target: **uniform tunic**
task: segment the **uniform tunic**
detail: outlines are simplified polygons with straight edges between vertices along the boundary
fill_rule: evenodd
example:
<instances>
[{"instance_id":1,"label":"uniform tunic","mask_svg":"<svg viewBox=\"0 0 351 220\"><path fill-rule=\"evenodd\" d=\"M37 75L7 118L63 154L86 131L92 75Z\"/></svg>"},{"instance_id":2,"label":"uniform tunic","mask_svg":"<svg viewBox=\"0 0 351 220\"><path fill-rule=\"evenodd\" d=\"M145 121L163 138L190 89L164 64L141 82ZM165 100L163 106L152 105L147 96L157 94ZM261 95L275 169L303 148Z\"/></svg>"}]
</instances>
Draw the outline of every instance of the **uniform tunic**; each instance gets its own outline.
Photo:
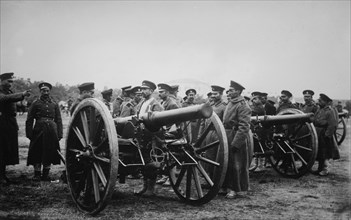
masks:
<instances>
[{"instance_id":1,"label":"uniform tunic","mask_svg":"<svg viewBox=\"0 0 351 220\"><path fill-rule=\"evenodd\" d=\"M228 169L225 180L223 184L223 188L229 188L237 192L244 191L248 191L249 183L249 170L250 156L252 153L250 125L251 110L244 97L240 96L233 99L228 103L224 113L223 119L223 123L227 133L229 148L229 154Z\"/></svg>"},{"instance_id":2,"label":"uniform tunic","mask_svg":"<svg viewBox=\"0 0 351 220\"><path fill-rule=\"evenodd\" d=\"M121 110L120 117L125 117L135 115L137 114L137 108L138 102L137 104L134 100L130 100L130 101L124 104Z\"/></svg>"},{"instance_id":3,"label":"uniform tunic","mask_svg":"<svg viewBox=\"0 0 351 220\"><path fill-rule=\"evenodd\" d=\"M191 143L194 143L196 140L197 139L200 127L201 120L192 120L190 124L192 126L188 127L190 126L187 127L188 131L189 139ZM195 103L187 101L186 101L182 103L182 107L187 107L195 105Z\"/></svg>"},{"instance_id":4,"label":"uniform tunic","mask_svg":"<svg viewBox=\"0 0 351 220\"><path fill-rule=\"evenodd\" d=\"M63 130L62 125L62 121L60 112L58 104L51 100L50 98L46 99L40 96L40 99L36 100L31 106L28 113L26 124L26 136L31 140L29 148L28 155L27 165L42 164L46 165L55 164L60 164L60 158L56 150L60 150L59 141L62 137ZM36 121L33 128L34 119Z\"/></svg>"},{"instance_id":5,"label":"uniform tunic","mask_svg":"<svg viewBox=\"0 0 351 220\"><path fill-rule=\"evenodd\" d=\"M315 115L315 119L314 123L318 137L318 151L317 160L331 159L339 159L340 155L334 139L334 133L337 127L338 123L335 114L334 110L330 106L326 106L322 108L321 108L317 111Z\"/></svg>"},{"instance_id":6,"label":"uniform tunic","mask_svg":"<svg viewBox=\"0 0 351 220\"><path fill-rule=\"evenodd\" d=\"M13 165L19 163L18 144L18 125L16 119L16 102L24 99L23 93L14 93L10 90L8 90L0 86L0 163L3 165Z\"/></svg>"},{"instance_id":7,"label":"uniform tunic","mask_svg":"<svg viewBox=\"0 0 351 220\"><path fill-rule=\"evenodd\" d=\"M299 106L300 110L304 112L305 113L314 113L315 115L316 111L317 113L318 107L314 101L313 101L306 103L302 104Z\"/></svg>"},{"instance_id":8,"label":"uniform tunic","mask_svg":"<svg viewBox=\"0 0 351 220\"><path fill-rule=\"evenodd\" d=\"M288 101L289 102L279 102L279 105L276 112L277 114L283 110L286 109L290 108L294 108L297 109L296 104L295 106L292 102Z\"/></svg>"},{"instance_id":9,"label":"uniform tunic","mask_svg":"<svg viewBox=\"0 0 351 220\"><path fill-rule=\"evenodd\" d=\"M273 106L275 105L273 105L268 102L267 101L264 105L265 113L267 115L276 115L276 108Z\"/></svg>"}]
</instances>

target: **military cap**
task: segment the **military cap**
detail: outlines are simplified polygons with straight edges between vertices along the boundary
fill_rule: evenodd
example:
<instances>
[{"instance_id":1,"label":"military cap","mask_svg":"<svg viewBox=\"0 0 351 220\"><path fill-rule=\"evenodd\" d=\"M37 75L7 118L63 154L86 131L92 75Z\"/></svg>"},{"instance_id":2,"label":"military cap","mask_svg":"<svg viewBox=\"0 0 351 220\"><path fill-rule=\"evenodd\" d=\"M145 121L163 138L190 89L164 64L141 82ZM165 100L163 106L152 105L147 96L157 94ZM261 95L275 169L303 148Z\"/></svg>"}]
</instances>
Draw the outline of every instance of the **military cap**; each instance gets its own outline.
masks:
<instances>
[{"instance_id":1,"label":"military cap","mask_svg":"<svg viewBox=\"0 0 351 220\"><path fill-rule=\"evenodd\" d=\"M86 82L88 83L84 83L78 86L78 89L81 91L79 92L85 91L89 91L94 90L94 83L92 82Z\"/></svg>"},{"instance_id":2,"label":"military cap","mask_svg":"<svg viewBox=\"0 0 351 220\"><path fill-rule=\"evenodd\" d=\"M142 83L141 88L148 88L154 90L156 89L156 87L155 83L152 82L147 80L144 80Z\"/></svg>"},{"instance_id":3,"label":"military cap","mask_svg":"<svg viewBox=\"0 0 351 220\"><path fill-rule=\"evenodd\" d=\"M243 86L236 82L231 80L230 83L230 87L236 90L244 90L245 88Z\"/></svg>"},{"instance_id":4,"label":"military cap","mask_svg":"<svg viewBox=\"0 0 351 220\"><path fill-rule=\"evenodd\" d=\"M122 87L121 90L124 91L127 89L131 88L133 86L124 86L126 87Z\"/></svg>"},{"instance_id":5,"label":"military cap","mask_svg":"<svg viewBox=\"0 0 351 220\"><path fill-rule=\"evenodd\" d=\"M267 97L269 95L267 93L263 92L261 92L261 96L263 97Z\"/></svg>"},{"instance_id":6,"label":"military cap","mask_svg":"<svg viewBox=\"0 0 351 220\"><path fill-rule=\"evenodd\" d=\"M156 86L158 86L158 90L165 90L171 92L172 91L172 87L167 84L163 83L161 83Z\"/></svg>"},{"instance_id":7,"label":"military cap","mask_svg":"<svg viewBox=\"0 0 351 220\"><path fill-rule=\"evenodd\" d=\"M52 85L51 84L46 82L43 82L38 85L38 86L40 90L45 89L45 88L51 90L52 89Z\"/></svg>"},{"instance_id":8,"label":"military cap","mask_svg":"<svg viewBox=\"0 0 351 220\"><path fill-rule=\"evenodd\" d=\"M104 96L107 95L112 95L113 90L111 89L107 89L109 90L105 90L100 93Z\"/></svg>"},{"instance_id":9,"label":"military cap","mask_svg":"<svg viewBox=\"0 0 351 220\"><path fill-rule=\"evenodd\" d=\"M14 77L13 78L14 73L12 72L8 72L10 73L4 73L0 75L0 80L5 81L3 80L13 79Z\"/></svg>"},{"instance_id":10,"label":"military cap","mask_svg":"<svg viewBox=\"0 0 351 220\"><path fill-rule=\"evenodd\" d=\"M248 101L250 101L250 97L246 96L243 97Z\"/></svg>"},{"instance_id":11,"label":"military cap","mask_svg":"<svg viewBox=\"0 0 351 220\"><path fill-rule=\"evenodd\" d=\"M190 89L186 90L185 94L187 95L191 92L195 94L196 96L196 92L197 93L195 89Z\"/></svg>"},{"instance_id":12,"label":"military cap","mask_svg":"<svg viewBox=\"0 0 351 220\"><path fill-rule=\"evenodd\" d=\"M117 96L116 99L117 100L123 101L123 99L119 96Z\"/></svg>"},{"instance_id":13,"label":"military cap","mask_svg":"<svg viewBox=\"0 0 351 220\"><path fill-rule=\"evenodd\" d=\"M330 102L333 100L331 99L326 95L322 93L320 94L320 98L318 98L326 102Z\"/></svg>"},{"instance_id":14,"label":"military cap","mask_svg":"<svg viewBox=\"0 0 351 220\"><path fill-rule=\"evenodd\" d=\"M133 88L129 87L131 88L127 88L123 91L129 96L131 94L133 94Z\"/></svg>"},{"instance_id":15,"label":"military cap","mask_svg":"<svg viewBox=\"0 0 351 220\"><path fill-rule=\"evenodd\" d=\"M313 96L314 94L315 93L311 90L304 90L303 93L303 95L309 95Z\"/></svg>"},{"instance_id":16,"label":"military cap","mask_svg":"<svg viewBox=\"0 0 351 220\"><path fill-rule=\"evenodd\" d=\"M224 90L224 88L220 86L215 85L211 85L211 87L212 91L217 92L221 92L221 94Z\"/></svg>"},{"instance_id":17,"label":"military cap","mask_svg":"<svg viewBox=\"0 0 351 220\"><path fill-rule=\"evenodd\" d=\"M275 102L271 100L267 100L270 104L274 105L275 103Z\"/></svg>"},{"instance_id":18,"label":"military cap","mask_svg":"<svg viewBox=\"0 0 351 220\"><path fill-rule=\"evenodd\" d=\"M207 95L207 97L210 97L212 94L212 92L208 92Z\"/></svg>"},{"instance_id":19,"label":"military cap","mask_svg":"<svg viewBox=\"0 0 351 220\"><path fill-rule=\"evenodd\" d=\"M255 91L251 93L252 98L253 97L258 96L262 96L262 93L257 91Z\"/></svg>"},{"instance_id":20,"label":"military cap","mask_svg":"<svg viewBox=\"0 0 351 220\"><path fill-rule=\"evenodd\" d=\"M174 92L177 91L177 93L179 89L179 85L171 85L172 88Z\"/></svg>"},{"instance_id":21,"label":"military cap","mask_svg":"<svg viewBox=\"0 0 351 220\"><path fill-rule=\"evenodd\" d=\"M132 93L139 94L143 93L141 91L141 90L140 86L136 86L132 88Z\"/></svg>"},{"instance_id":22,"label":"military cap","mask_svg":"<svg viewBox=\"0 0 351 220\"><path fill-rule=\"evenodd\" d=\"M281 94L283 94L289 97L292 97L292 93L287 90L283 90L282 89Z\"/></svg>"}]
</instances>

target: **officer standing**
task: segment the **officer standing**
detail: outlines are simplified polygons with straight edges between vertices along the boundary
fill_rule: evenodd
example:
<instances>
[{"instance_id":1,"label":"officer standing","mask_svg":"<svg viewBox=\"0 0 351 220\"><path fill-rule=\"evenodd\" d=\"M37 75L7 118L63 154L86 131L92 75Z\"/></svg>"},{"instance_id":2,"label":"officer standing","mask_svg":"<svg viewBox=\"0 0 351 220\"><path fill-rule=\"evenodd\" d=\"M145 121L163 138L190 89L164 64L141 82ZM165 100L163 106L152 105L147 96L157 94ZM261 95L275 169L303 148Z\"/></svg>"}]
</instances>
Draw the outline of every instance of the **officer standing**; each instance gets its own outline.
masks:
<instances>
[{"instance_id":1,"label":"officer standing","mask_svg":"<svg viewBox=\"0 0 351 220\"><path fill-rule=\"evenodd\" d=\"M26 135L30 140L30 144L28 154L27 165L34 165L34 176L33 180L38 181L40 180L45 181L50 181L49 173L51 164L60 164L60 157L58 153L60 150L60 146L59 142L62 138L63 130L60 110L58 104L51 99L50 92L52 88L52 84L45 82L39 83L40 94L41 92L40 98L34 101L29 109L26 122ZM42 174L41 171L41 166L43 166ZM33 125L35 119L35 124Z\"/></svg>"},{"instance_id":2,"label":"officer standing","mask_svg":"<svg viewBox=\"0 0 351 220\"><path fill-rule=\"evenodd\" d=\"M317 172L320 176L324 176L328 175L329 171L329 166L328 159L339 159L340 157L339 153L338 148L334 139L334 133L337 127L338 122L335 116L334 109L333 111L332 107L328 104L333 101L328 96L324 94L320 94L320 96L318 100L320 108L318 110L315 115L315 119L314 124L317 132L318 138L318 155L317 153L318 168Z\"/></svg>"},{"instance_id":3,"label":"officer standing","mask_svg":"<svg viewBox=\"0 0 351 220\"><path fill-rule=\"evenodd\" d=\"M305 103L300 105L299 107L301 111L303 111L305 113L316 113L318 109L318 107L314 101L313 102L313 98L314 92L311 90L305 90L303 91L304 101Z\"/></svg>"},{"instance_id":4,"label":"officer standing","mask_svg":"<svg viewBox=\"0 0 351 220\"><path fill-rule=\"evenodd\" d=\"M283 110L289 108L296 108L294 109L298 108L291 102L292 93L286 90L282 90L281 93L280 100L276 113L277 111L277 114Z\"/></svg>"},{"instance_id":5,"label":"officer standing","mask_svg":"<svg viewBox=\"0 0 351 220\"><path fill-rule=\"evenodd\" d=\"M152 138L145 138L142 143L142 152L145 157L145 165L142 170L143 176L143 188L134 193L138 195L150 196L154 195L156 181L157 175L157 171L160 167L160 165L152 161L150 157L150 152L155 145L157 145L155 138L151 135L144 135ZM158 111L163 111L163 107L156 99L152 97L152 94L156 88L156 85L152 82L145 79L140 87L144 97L144 101L140 104L140 108L138 110L139 114L144 114L149 112ZM147 132L147 130L144 131ZM156 133L153 134L156 135Z\"/></svg>"},{"instance_id":6,"label":"officer standing","mask_svg":"<svg viewBox=\"0 0 351 220\"><path fill-rule=\"evenodd\" d=\"M108 109L111 113L112 114L111 104L110 101L111 103L112 94L113 90L112 89L109 89L105 90L101 92L104 104L106 105Z\"/></svg>"},{"instance_id":7,"label":"officer standing","mask_svg":"<svg viewBox=\"0 0 351 220\"><path fill-rule=\"evenodd\" d=\"M80 94L77 100L73 103L70 111L71 115L72 115L78 104L83 100L87 98L92 98L94 93L94 83L92 82L86 82L88 83L84 83L78 86L78 88L80 92Z\"/></svg>"},{"instance_id":8,"label":"officer standing","mask_svg":"<svg viewBox=\"0 0 351 220\"><path fill-rule=\"evenodd\" d=\"M14 73L4 73L0 75L0 184L8 184L12 182L7 178L6 173L6 165L14 165L19 163L18 142L18 126L16 118L16 102L24 99L25 97L30 95L30 90L18 93L14 93L11 89L13 82L13 78Z\"/></svg>"},{"instance_id":9,"label":"officer standing","mask_svg":"<svg viewBox=\"0 0 351 220\"><path fill-rule=\"evenodd\" d=\"M245 99L241 96L242 92L245 88L237 82L231 81L228 95L231 97L230 102L228 103L223 116L223 123L227 133L229 148L228 170L223 185L222 193L229 189L225 197L230 199L234 198L238 198L246 196L249 186L249 169L250 155L252 151L252 147L250 143L250 124L251 110Z\"/></svg>"}]
</instances>

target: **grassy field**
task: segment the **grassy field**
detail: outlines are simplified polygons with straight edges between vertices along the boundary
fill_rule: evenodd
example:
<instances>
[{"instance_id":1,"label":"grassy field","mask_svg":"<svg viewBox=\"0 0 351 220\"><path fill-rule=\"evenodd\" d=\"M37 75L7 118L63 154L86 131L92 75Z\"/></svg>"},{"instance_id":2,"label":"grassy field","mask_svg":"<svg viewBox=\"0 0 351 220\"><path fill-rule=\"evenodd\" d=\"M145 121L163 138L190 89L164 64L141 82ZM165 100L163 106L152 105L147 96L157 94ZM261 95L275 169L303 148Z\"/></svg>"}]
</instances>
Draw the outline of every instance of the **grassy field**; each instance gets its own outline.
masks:
<instances>
[{"instance_id":1,"label":"grassy field","mask_svg":"<svg viewBox=\"0 0 351 220\"><path fill-rule=\"evenodd\" d=\"M65 168L63 164L52 167L52 176L58 181L48 182L32 182L33 168L26 165L29 141L25 136L24 127L26 115L18 116L18 122L20 126L19 135L20 164L15 166L8 166L7 170L10 178L16 180L18 184L7 186L2 186L0 190L0 219L79 219L83 220L94 219L347 219L351 219L350 194L350 129L351 121L348 121L348 133L346 139L340 147L341 159L332 162L332 167L330 175L326 177L322 177L309 174L297 179L289 179L281 177L272 168L262 172L254 172L250 174L250 195L248 199L228 200L222 196L218 196L209 203L202 206L192 206L181 203L170 187L157 186L157 196L152 198L141 198L133 195L133 190L141 184L141 180L127 180L126 184L116 183L115 192L112 199L106 209L96 216L92 217L78 211L71 197L68 186L59 180L60 174ZM63 116L65 134L69 117ZM63 150L65 143L65 137L60 143Z\"/></svg>"}]
</instances>

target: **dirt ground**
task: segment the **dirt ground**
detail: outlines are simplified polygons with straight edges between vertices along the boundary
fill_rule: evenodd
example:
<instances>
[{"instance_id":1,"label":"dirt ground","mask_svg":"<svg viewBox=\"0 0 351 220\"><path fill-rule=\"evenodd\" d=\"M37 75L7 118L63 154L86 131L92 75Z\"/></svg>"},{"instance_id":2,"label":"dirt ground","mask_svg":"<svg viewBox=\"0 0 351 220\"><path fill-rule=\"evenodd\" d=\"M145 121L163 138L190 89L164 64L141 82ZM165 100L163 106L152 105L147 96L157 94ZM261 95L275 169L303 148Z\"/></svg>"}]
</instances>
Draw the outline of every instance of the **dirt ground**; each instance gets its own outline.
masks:
<instances>
[{"instance_id":1,"label":"dirt ground","mask_svg":"<svg viewBox=\"0 0 351 220\"><path fill-rule=\"evenodd\" d=\"M152 198L141 198L133 195L133 190L139 187L141 180L127 180L125 184L116 183L115 191L111 200L106 208L95 217L83 214L77 209L71 197L68 186L59 180L60 173L64 169L64 165L53 166L52 175L58 181L48 182L32 182L33 168L26 166L26 162L29 142L24 133L24 126L26 115L18 116L18 122L20 127L19 136L20 164L15 166L7 166L8 177L18 182L16 184L0 187L0 219L134 219L351 219L351 195L350 174L351 120L348 121L348 133L346 139L340 147L341 159L332 162L331 172L326 178L309 174L297 179L291 179L283 178L272 169L267 169L261 172L254 172L250 174L250 198L229 200L222 196L218 196L210 202L201 206L192 206L181 203L171 187L157 186L157 196ZM69 118L64 115L64 129L66 129ZM61 142L61 148L64 148L64 138Z\"/></svg>"}]
</instances>

